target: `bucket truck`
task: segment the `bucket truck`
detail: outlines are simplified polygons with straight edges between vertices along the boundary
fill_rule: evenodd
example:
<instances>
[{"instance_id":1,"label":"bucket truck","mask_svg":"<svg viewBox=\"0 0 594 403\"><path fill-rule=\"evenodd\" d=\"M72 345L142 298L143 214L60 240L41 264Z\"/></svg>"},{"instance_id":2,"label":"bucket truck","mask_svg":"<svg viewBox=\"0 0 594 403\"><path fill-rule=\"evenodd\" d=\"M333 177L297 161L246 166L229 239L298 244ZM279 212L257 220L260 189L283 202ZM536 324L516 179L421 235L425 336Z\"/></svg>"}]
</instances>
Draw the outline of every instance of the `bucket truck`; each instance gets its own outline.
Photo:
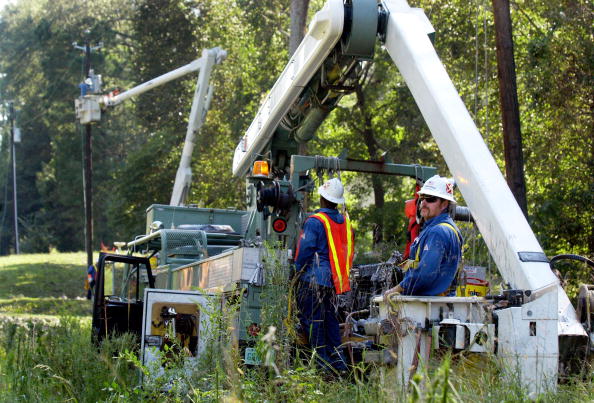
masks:
<instances>
[{"instance_id":1,"label":"bucket truck","mask_svg":"<svg viewBox=\"0 0 594 403\"><path fill-rule=\"evenodd\" d=\"M406 383L421 360L427 360L432 350L449 349L480 354L493 354L502 360L509 376L516 375L530 393L539 393L555 389L559 373L577 351L588 352L594 336L592 325L592 288L582 287L583 301L577 314L554 274L544 253L436 53L431 41L435 31L421 9L411 8L405 0L328 0L320 11L316 13L303 40L261 105L253 121L235 149L232 168L235 177L246 177L246 211L183 208L154 205L147 210L147 234L127 243L128 250L161 253L154 274L155 287L186 291L198 286L206 293L217 291L236 293L241 303L236 326L237 338L245 343L259 330L260 293L265 284L263 239L279 245L280 261L291 261L299 227L305 218L302 208L304 197L313 187L313 173L323 171L352 171L409 176L422 183L436 172L434 168L374 161L359 161L333 157L297 155L299 144L313 139L316 130L344 95L353 91L365 64L372 61L377 41L381 43L407 84L462 194L507 287L500 295L443 297L389 296L351 296L363 309L346 311L346 333L343 340L350 349L359 349L358 359L394 366L396 381ZM371 267L363 266L353 268L352 283L369 277L367 271L394 270L395 260ZM185 230L199 231L201 235L196 243L175 243L173 239ZM245 363L253 363L253 350L245 344ZM142 339L157 337L145 326ZM104 299L103 293L98 293L99 303ZM355 320L355 314L368 316ZM188 250L199 251L190 257Z\"/></svg>"},{"instance_id":2,"label":"bucket truck","mask_svg":"<svg viewBox=\"0 0 594 403\"><path fill-rule=\"evenodd\" d=\"M250 127L236 148L232 170L236 176L247 174L257 156L270 153L273 169L290 173L293 184L307 169L297 169L299 157L287 158L300 142L308 141L348 86L356 78L359 65L372 57L377 37L382 44L407 84L467 204L503 279L510 286L501 296L493 299L458 297L420 297L393 295L387 302L379 296L371 301L379 310L375 323L389 323L388 331L375 330L374 336L394 349L399 379L406 381L418 353L426 360L432 347L439 347L443 335L450 334L451 347L494 353L505 361L508 369L518 371L522 382L530 391L539 392L555 388L559 367L568 358L558 355L588 343L588 337L538 242L435 51L430 38L434 31L422 10L410 7L405 0L386 0L378 3L374 0L329 0L310 24L308 33L263 103ZM504 304L494 303L496 299L506 300Z\"/></svg>"}]
</instances>

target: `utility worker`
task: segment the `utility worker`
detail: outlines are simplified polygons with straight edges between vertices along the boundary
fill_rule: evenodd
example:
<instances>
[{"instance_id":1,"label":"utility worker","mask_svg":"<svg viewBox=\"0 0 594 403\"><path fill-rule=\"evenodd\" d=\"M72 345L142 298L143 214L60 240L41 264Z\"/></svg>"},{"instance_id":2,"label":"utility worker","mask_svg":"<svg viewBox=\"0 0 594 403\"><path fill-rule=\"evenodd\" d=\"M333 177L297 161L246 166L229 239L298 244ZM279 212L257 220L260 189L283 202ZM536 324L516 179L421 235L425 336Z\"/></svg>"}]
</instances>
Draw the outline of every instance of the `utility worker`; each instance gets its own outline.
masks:
<instances>
[{"instance_id":1,"label":"utility worker","mask_svg":"<svg viewBox=\"0 0 594 403\"><path fill-rule=\"evenodd\" d=\"M88 268L87 273L87 277L85 281L85 288L87 291L87 298L89 301L92 297L92 293L95 285L96 272L95 265L90 265Z\"/></svg>"},{"instance_id":2,"label":"utility worker","mask_svg":"<svg viewBox=\"0 0 594 403\"><path fill-rule=\"evenodd\" d=\"M306 336L309 347L317 352L319 365L326 369L332 368L340 372L345 371L347 367L338 350L341 343L336 302L336 295L350 290L349 276L354 254L354 237L349 217L338 212L337 204L344 204L344 188L339 178L331 178L318 188L321 208L305 220L298 243L295 257L297 297L298 315L302 331Z\"/></svg>"},{"instance_id":3,"label":"utility worker","mask_svg":"<svg viewBox=\"0 0 594 403\"><path fill-rule=\"evenodd\" d=\"M453 194L453 183L446 178L435 175L428 180L418 193L420 197L420 214L424 221L423 229L411 246L409 260L404 263L406 271L403 279L400 284L384 293L384 295L399 293L404 295L435 296L455 295L455 280L458 264L461 258L461 248L463 240L459 230L447 212L450 204L455 202Z\"/></svg>"}]
</instances>

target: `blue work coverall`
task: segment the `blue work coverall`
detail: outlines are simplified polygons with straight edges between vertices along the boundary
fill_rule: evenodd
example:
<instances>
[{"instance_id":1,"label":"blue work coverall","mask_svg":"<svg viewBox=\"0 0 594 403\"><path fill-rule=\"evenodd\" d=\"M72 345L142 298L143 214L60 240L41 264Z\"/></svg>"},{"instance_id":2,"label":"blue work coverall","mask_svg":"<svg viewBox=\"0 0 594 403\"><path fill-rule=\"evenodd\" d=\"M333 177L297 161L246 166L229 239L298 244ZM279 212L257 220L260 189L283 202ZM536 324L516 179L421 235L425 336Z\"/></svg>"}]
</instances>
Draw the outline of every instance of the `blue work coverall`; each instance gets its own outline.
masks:
<instances>
[{"instance_id":1,"label":"blue work coverall","mask_svg":"<svg viewBox=\"0 0 594 403\"><path fill-rule=\"evenodd\" d=\"M419 260L406 272L403 280L399 285L405 290L401 293L405 295L428 296L443 295L454 295L454 292L449 290L455 279L457 268L461 258L461 247L463 240L453 221L446 212L442 213L426 222L419 236L411 245L410 258L414 260L419 250ZM451 225L456 231L446 225L444 223Z\"/></svg>"},{"instance_id":2,"label":"blue work coverall","mask_svg":"<svg viewBox=\"0 0 594 403\"><path fill-rule=\"evenodd\" d=\"M309 346L316 351L319 357L318 364L324 368L331 367L339 371L347 370L346 365L337 349L341 343L337 313L335 301L336 295L332 278L327 237L323 224L316 218L308 218L305 222L299 239L295 261L295 266L298 278L296 300L299 312L298 316L302 331L306 334ZM344 223L344 217L335 209L322 208L315 211L327 214L330 219L339 224Z\"/></svg>"}]
</instances>

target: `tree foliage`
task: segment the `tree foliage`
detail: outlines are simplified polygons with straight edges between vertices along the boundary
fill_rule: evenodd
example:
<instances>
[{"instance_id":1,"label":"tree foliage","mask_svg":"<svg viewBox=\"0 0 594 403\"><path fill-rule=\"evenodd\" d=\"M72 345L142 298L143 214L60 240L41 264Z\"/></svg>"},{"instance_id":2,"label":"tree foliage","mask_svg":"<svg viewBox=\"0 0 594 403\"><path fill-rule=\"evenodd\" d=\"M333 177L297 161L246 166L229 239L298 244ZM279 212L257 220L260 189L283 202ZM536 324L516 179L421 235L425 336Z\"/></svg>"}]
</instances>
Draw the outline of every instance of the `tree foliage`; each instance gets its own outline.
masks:
<instances>
[{"instance_id":1,"label":"tree foliage","mask_svg":"<svg viewBox=\"0 0 594 403\"><path fill-rule=\"evenodd\" d=\"M97 0L92 7L64 0L19 0L0 11L0 98L15 100L24 141L17 146L19 209L23 248L30 251L83 249L83 217L81 127L75 122L73 104L82 76L83 55L71 43L103 42L103 48L93 54L92 66L103 78L105 90L130 88L200 57L203 48L219 46L228 52L228 58L213 71L214 99L194 150L193 181L189 202L208 207L242 207L244 180L232 177L230 169L234 148L254 117L260 103L287 62L290 27L290 1L141 0L131 1ZM594 155L593 124L594 84L593 9L587 0L563 0L559 3L538 0L517 0L512 3L512 13L530 221L547 254L570 252L591 255L594 248ZM152 203L168 203L182 147L196 78L192 74L107 111L100 124L93 127L96 243L130 239L144 229L144 210ZM351 158L372 159L385 158L395 162L437 166L441 174L448 175L447 167L397 69L379 46L358 91L345 97L308 146L309 154L337 155L346 149ZM493 20L489 1L419 0L410 4L424 9L436 30L435 48L503 172L503 151L497 89ZM401 247L404 241L403 201L413 196L413 183L399 178L349 174L349 208L358 225L358 233L368 240L375 229L376 241L393 242ZM11 214L10 185L7 127L3 127L0 148L0 223L0 253L9 253L12 246ZM324 2L315 0L309 5L310 17Z\"/></svg>"}]
</instances>

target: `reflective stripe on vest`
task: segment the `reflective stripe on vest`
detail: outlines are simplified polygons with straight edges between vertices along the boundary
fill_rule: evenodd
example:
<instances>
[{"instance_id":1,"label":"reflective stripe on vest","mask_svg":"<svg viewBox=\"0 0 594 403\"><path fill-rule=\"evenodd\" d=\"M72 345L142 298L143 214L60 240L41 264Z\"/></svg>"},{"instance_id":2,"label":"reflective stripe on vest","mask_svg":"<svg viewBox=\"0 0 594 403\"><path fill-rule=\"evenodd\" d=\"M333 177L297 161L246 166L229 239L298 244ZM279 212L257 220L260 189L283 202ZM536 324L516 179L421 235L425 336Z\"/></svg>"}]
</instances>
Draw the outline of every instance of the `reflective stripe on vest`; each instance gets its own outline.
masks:
<instances>
[{"instance_id":1,"label":"reflective stripe on vest","mask_svg":"<svg viewBox=\"0 0 594 403\"><path fill-rule=\"evenodd\" d=\"M328 244L330 265L332 277L335 288L337 294L341 294L350 290L350 283L349 279L354 253L353 237L352 228L349 218L345 213L345 223L339 224L330 219L328 215L320 212L310 216L317 219L323 224L326 234Z\"/></svg>"},{"instance_id":2,"label":"reflective stripe on vest","mask_svg":"<svg viewBox=\"0 0 594 403\"><path fill-rule=\"evenodd\" d=\"M419 256L420 258L420 242L416 249L415 259L411 265L410 264L410 268L417 268L420 261ZM458 240L459 244L461 243L461 238L458 232L451 224L447 223L443 223L437 224L451 229L455 234Z\"/></svg>"}]
</instances>

